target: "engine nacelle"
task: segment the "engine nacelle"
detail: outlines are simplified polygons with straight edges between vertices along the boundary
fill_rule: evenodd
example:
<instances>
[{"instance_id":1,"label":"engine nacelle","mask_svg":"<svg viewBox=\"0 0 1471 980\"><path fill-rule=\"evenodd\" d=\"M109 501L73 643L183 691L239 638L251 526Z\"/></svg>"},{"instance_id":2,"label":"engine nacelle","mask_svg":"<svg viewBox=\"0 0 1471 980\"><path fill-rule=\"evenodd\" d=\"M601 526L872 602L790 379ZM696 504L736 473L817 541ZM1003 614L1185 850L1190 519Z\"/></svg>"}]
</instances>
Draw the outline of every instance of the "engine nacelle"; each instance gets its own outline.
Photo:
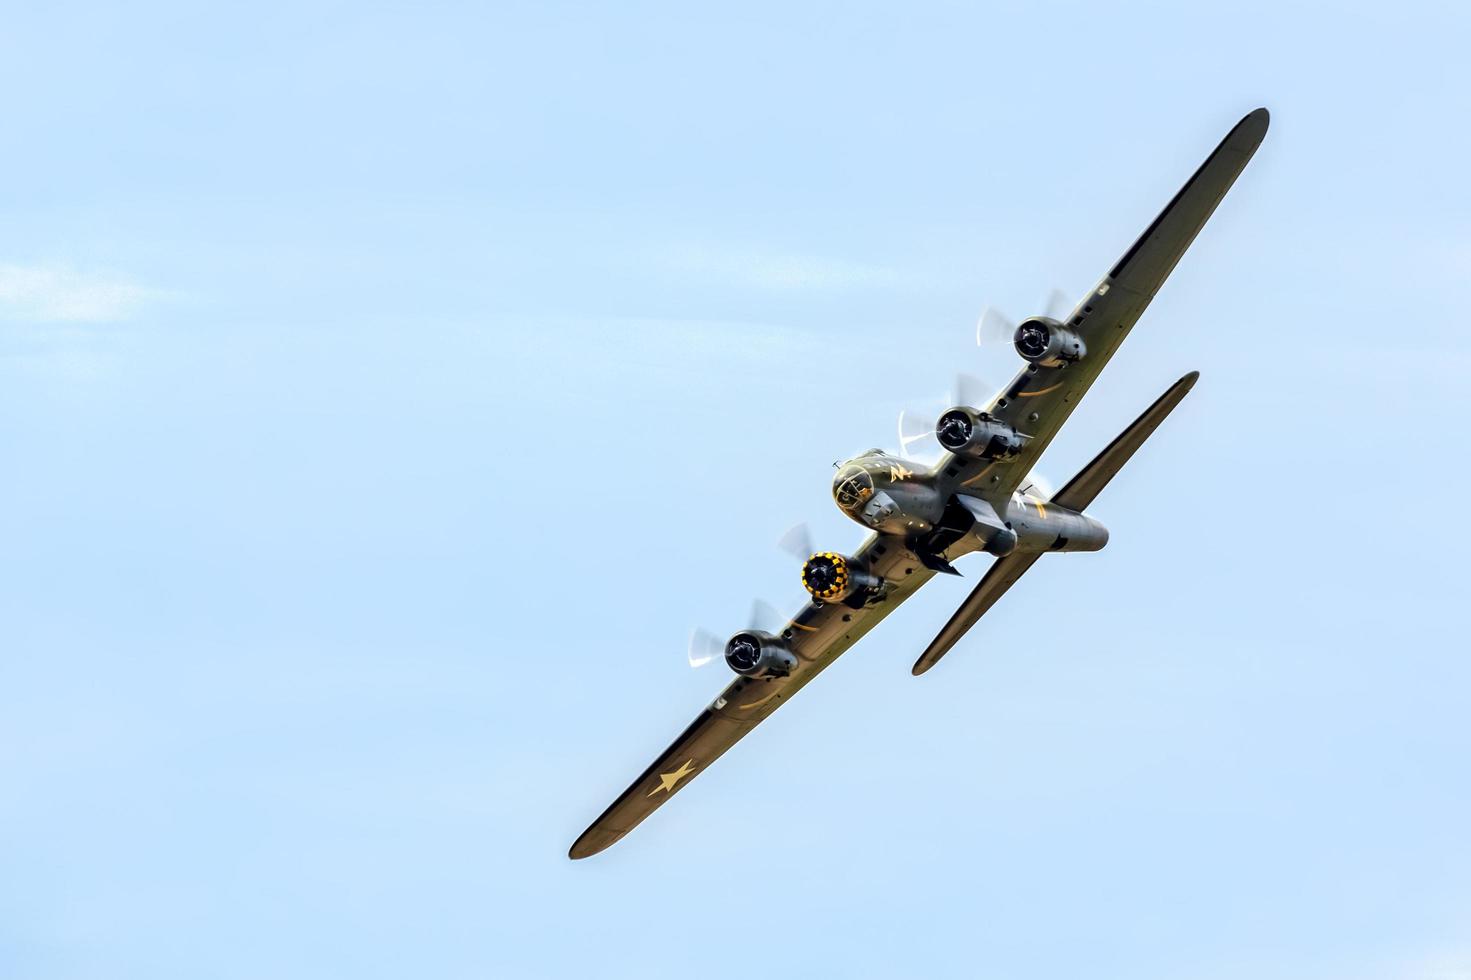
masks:
<instances>
[{"instance_id":1,"label":"engine nacelle","mask_svg":"<svg viewBox=\"0 0 1471 980\"><path fill-rule=\"evenodd\" d=\"M1066 363L1080 360L1086 353L1085 345L1080 337L1055 319L1040 316L1026 319L1016 329L1013 340L1017 353L1026 360L1043 367L1058 367Z\"/></svg>"},{"instance_id":2,"label":"engine nacelle","mask_svg":"<svg viewBox=\"0 0 1471 980\"><path fill-rule=\"evenodd\" d=\"M945 412L936 423L936 436L942 446L955 454L975 459L1003 460L1016 455L1024 445L1026 437L1010 426L988 414L969 407L958 407Z\"/></svg>"},{"instance_id":3,"label":"engine nacelle","mask_svg":"<svg viewBox=\"0 0 1471 980\"><path fill-rule=\"evenodd\" d=\"M842 602L853 600L860 604L869 596L881 590L883 585L882 579L869 572L863 564L852 558L831 552L814 553L802 566L802 583L813 599L823 602Z\"/></svg>"},{"instance_id":4,"label":"engine nacelle","mask_svg":"<svg viewBox=\"0 0 1471 980\"><path fill-rule=\"evenodd\" d=\"M763 631L751 630L736 634L731 638L726 647L725 658L727 663L736 673L758 679L786 676L797 665L797 659L779 638Z\"/></svg>"}]
</instances>

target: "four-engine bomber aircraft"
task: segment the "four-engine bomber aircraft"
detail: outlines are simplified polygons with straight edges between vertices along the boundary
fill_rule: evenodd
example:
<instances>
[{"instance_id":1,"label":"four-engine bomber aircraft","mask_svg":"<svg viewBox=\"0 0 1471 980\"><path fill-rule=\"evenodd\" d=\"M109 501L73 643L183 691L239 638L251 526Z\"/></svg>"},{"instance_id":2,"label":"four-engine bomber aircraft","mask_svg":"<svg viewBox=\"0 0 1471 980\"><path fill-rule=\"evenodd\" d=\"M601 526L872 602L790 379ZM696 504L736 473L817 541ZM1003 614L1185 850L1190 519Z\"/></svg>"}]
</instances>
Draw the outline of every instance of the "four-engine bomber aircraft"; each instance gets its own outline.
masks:
<instances>
[{"instance_id":1,"label":"four-engine bomber aircraft","mask_svg":"<svg viewBox=\"0 0 1471 980\"><path fill-rule=\"evenodd\" d=\"M585 858L614 844L810 681L936 573L955 573L951 561L978 550L998 559L912 667L915 676L929 670L1043 553L1099 550L1107 542L1107 530L1083 511L1195 384L1195 371L1180 379L1062 489L1047 499L1025 485L1030 469L1094 381L1256 150L1268 129L1269 112L1258 108L1238 123L1129 250L1064 320L1035 316L1017 326L1012 342L1026 364L1011 383L985 406L960 405L942 413L935 434L946 452L928 472L911 472L904 460L873 449L841 465L833 484L833 496L843 512L872 532L853 556L817 552L804 563L801 579L812 599L776 634L751 629L734 635L725 647L725 661L739 675L571 846L570 858Z\"/></svg>"}]
</instances>

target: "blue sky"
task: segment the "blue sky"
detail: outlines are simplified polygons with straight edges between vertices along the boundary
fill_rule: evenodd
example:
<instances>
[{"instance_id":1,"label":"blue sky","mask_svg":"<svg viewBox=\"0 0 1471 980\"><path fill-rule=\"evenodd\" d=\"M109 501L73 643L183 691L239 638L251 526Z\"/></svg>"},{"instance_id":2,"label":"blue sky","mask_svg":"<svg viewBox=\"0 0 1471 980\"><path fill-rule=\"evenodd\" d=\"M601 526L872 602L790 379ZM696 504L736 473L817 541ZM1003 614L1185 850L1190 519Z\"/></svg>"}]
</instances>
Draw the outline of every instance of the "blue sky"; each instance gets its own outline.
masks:
<instances>
[{"instance_id":1,"label":"blue sky","mask_svg":"<svg viewBox=\"0 0 1471 980\"><path fill-rule=\"evenodd\" d=\"M19 978L741 976L1471 978L1471 675L1463 627L1468 343L1456 316L1471 266L1464 5L1250 4L765 5L253 5L229 7L57 4L9 10L0 37L2 222L0 226L0 975ZM735 631L757 595L790 612L802 596L795 566L773 543L797 519L839 551L862 539L827 497L831 461L893 438L900 407L936 408L956 369L1004 379L1013 358L969 343L982 308L1031 313L1055 286L1077 296L1104 272L1236 119L1258 104L1272 108L1273 130L1246 173L1043 462L1063 480L1186 370L1203 372L1193 394L1092 509L1114 534L1106 551L1043 561L933 673L915 680L908 667L968 587L937 581L623 843L590 861L566 861L569 842L726 681L683 662L688 630Z\"/></svg>"}]
</instances>

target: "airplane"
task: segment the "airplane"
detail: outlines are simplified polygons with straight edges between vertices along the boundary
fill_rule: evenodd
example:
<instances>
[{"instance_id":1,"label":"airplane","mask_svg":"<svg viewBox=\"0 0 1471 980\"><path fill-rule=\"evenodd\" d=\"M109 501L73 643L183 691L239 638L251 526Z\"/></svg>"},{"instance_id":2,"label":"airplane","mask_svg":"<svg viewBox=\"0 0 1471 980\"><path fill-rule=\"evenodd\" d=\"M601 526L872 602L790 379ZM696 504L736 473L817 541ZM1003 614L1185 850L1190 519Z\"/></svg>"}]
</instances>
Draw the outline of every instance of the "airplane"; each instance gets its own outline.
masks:
<instances>
[{"instance_id":1,"label":"airplane","mask_svg":"<svg viewBox=\"0 0 1471 980\"><path fill-rule=\"evenodd\" d=\"M1013 345L1025 364L1009 385L984 405L957 405L940 415L934 431L944 453L932 467L915 471L913 460L872 449L840 465L831 485L836 505L871 533L852 555L818 551L805 561L801 578L811 601L774 633L754 628L736 633L724 647L724 661L738 675L673 742L574 842L568 857L582 859L609 848L682 789L937 574L958 574L951 563L967 553L986 553L996 560L912 667L915 676L928 672L1044 553L1096 551L1108 542L1108 530L1084 511L1196 383L1198 372L1190 372L1176 382L1059 491L1046 496L1028 481L1032 467L1091 386L1259 146L1269 126L1269 112L1260 107L1240 120L1124 255L1066 317L1032 316L1015 327Z\"/></svg>"}]
</instances>

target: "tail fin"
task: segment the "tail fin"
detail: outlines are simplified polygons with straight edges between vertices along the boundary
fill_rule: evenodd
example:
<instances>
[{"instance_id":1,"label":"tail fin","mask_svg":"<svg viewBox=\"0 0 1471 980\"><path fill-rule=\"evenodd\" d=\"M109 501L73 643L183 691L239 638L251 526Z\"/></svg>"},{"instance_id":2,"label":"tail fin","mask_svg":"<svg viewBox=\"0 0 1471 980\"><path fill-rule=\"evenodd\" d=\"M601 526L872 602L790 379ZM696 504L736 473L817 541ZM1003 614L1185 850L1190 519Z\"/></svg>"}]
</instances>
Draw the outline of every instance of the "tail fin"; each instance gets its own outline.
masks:
<instances>
[{"instance_id":1,"label":"tail fin","mask_svg":"<svg viewBox=\"0 0 1471 980\"><path fill-rule=\"evenodd\" d=\"M1192 371L1173 385L1081 471L1052 497L1052 502L1076 512L1088 506L1190 390L1200 375ZM931 668L1031 566L1041 555L1037 553L1014 553L998 560L951 618L913 666L912 673L917 676Z\"/></svg>"}]
</instances>

